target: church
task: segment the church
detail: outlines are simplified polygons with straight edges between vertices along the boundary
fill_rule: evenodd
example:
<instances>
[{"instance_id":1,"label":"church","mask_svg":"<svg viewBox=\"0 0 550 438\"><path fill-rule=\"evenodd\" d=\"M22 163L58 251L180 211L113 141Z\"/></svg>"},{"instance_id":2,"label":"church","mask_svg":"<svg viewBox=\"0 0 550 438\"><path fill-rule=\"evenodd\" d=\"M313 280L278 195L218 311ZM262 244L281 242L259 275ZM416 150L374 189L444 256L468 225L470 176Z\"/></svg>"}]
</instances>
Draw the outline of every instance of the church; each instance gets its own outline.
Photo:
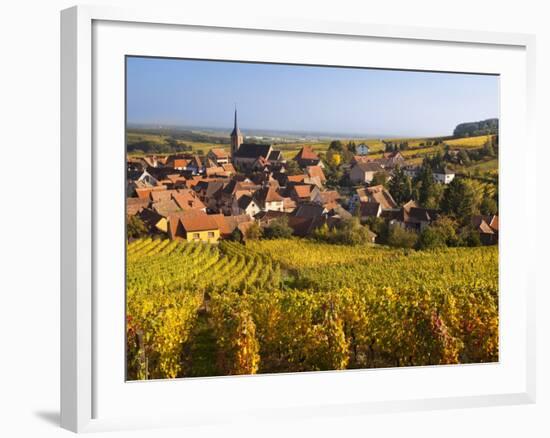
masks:
<instances>
[{"instance_id":1,"label":"church","mask_svg":"<svg viewBox=\"0 0 550 438\"><path fill-rule=\"evenodd\" d=\"M235 108L234 119L234 127L231 136L231 153L232 163L237 167L246 170L251 170L257 168L263 169L268 165L282 164L284 159L281 151L273 149L271 144L245 143L243 135L238 127L237 112Z\"/></svg>"}]
</instances>

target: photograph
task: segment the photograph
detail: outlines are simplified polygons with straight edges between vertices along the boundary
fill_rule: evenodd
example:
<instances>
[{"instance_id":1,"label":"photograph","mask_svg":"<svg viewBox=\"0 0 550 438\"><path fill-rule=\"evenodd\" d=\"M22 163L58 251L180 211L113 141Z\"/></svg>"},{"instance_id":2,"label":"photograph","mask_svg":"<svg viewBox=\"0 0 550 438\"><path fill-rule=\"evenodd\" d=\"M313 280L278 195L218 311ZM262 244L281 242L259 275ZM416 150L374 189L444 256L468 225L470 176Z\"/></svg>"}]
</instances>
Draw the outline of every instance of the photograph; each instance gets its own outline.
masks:
<instances>
[{"instance_id":1,"label":"photograph","mask_svg":"<svg viewBox=\"0 0 550 438\"><path fill-rule=\"evenodd\" d=\"M125 56L125 194L126 264L125 299L126 354L125 373L127 381L246 375L475 364L499 363L499 144L500 78L498 74L220 60Z\"/></svg>"}]
</instances>

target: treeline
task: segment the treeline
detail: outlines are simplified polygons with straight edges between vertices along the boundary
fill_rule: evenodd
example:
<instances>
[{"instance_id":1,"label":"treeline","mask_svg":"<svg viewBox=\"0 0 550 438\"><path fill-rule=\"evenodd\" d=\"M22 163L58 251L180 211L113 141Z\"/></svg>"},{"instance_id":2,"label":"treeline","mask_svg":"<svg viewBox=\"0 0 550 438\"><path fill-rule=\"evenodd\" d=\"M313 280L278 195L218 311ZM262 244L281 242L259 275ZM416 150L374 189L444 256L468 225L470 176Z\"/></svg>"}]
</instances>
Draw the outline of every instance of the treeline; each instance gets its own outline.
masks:
<instances>
[{"instance_id":1,"label":"treeline","mask_svg":"<svg viewBox=\"0 0 550 438\"><path fill-rule=\"evenodd\" d=\"M493 118L475 122L468 122L457 125L453 133L454 136L459 138L464 137L470 137L477 136L494 134L498 134L499 122L497 118Z\"/></svg>"}]
</instances>

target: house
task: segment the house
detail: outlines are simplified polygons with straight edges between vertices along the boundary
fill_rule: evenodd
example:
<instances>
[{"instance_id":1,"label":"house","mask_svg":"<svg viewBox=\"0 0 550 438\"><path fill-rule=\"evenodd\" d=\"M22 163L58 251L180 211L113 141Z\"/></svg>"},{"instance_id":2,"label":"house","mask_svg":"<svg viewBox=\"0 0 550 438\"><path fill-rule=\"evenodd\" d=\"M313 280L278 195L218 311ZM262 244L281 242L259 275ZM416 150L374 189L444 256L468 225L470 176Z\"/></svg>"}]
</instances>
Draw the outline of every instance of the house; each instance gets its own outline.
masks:
<instances>
[{"instance_id":1,"label":"house","mask_svg":"<svg viewBox=\"0 0 550 438\"><path fill-rule=\"evenodd\" d=\"M148 186L144 186L138 182L135 183L135 187L134 189L129 191L128 193L129 195L135 193L136 196L142 199L144 199L151 200L150 196L152 192L158 191L162 191L167 189L167 187L162 185L153 187Z\"/></svg>"},{"instance_id":2,"label":"house","mask_svg":"<svg viewBox=\"0 0 550 438\"><path fill-rule=\"evenodd\" d=\"M241 180L234 176L217 196L218 200L218 206L225 215L233 214L234 205L236 201L238 201L241 196L246 195L252 197L255 191L259 190L261 186L255 184L248 179Z\"/></svg>"},{"instance_id":3,"label":"house","mask_svg":"<svg viewBox=\"0 0 550 438\"><path fill-rule=\"evenodd\" d=\"M263 211L284 211L284 199L278 192L277 188L273 185L268 185L259 190L254 193L254 199Z\"/></svg>"},{"instance_id":4,"label":"house","mask_svg":"<svg viewBox=\"0 0 550 438\"><path fill-rule=\"evenodd\" d=\"M354 155L350 161L350 167L352 167L357 164L360 163L374 162L377 160L376 159L366 156Z\"/></svg>"},{"instance_id":5,"label":"house","mask_svg":"<svg viewBox=\"0 0 550 438\"><path fill-rule=\"evenodd\" d=\"M215 219L201 211L188 212L181 212L177 214L173 214L168 217L168 232L170 239L183 239L189 242L194 242L217 243L220 238L220 230Z\"/></svg>"},{"instance_id":6,"label":"house","mask_svg":"<svg viewBox=\"0 0 550 438\"><path fill-rule=\"evenodd\" d=\"M251 217L253 217L257 214L262 211L262 208L252 195L245 194L234 199L232 206L232 214L236 216L236 215L240 215L245 214Z\"/></svg>"},{"instance_id":7,"label":"house","mask_svg":"<svg viewBox=\"0 0 550 438\"><path fill-rule=\"evenodd\" d=\"M310 218L321 217L327 214L328 212L323 206L317 203L313 202L305 202L298 205L293 215L299 217L308 217Z\"/></svg>"},{"instance_id":8,"label":"house","mask_svg":"<svg viewBox=\"0 0 550 438\"><path fill-rule=\"evenodd\" d=\"M236 167L240 167L244 169L251 169L254 164L258 165L257 160L261 157L269 163L272 164L278 163L284 161L281 152L273 149L271 145L267 144L245 143L244 140L244 136L238 126L237 115L237 111L235 108L234 119L234 128L230 135L231 143L231 156L232 162Z\"/></svg>"},{"instance_id":9,"label":"house","mask_svg":"<svg viewBox=\"0 0 550 438\"><path fill-rule=\"evenodd\" d=\"M205 176L208 178L228 178L232 175L230 173L226 172L222 166L217 166L213 167L207 167L205 170Z\"/></svg>"},{"instance_id":10,"label":"house","mask_svg":"<svg viewBox=\"0 0 550 438\"><path fill-rule=\"evenodd\" d=\"M160 232L165 233L168 231L167 226L167 219L159 214L153 210L149 208L145 208L140 211L137 215L146 226L150 234L157 234Z\"/></svg>"},{"instance_id":11,"label":"house","mask_svg":"<svg viewBox=\"0 0 550 438\"><path fill-rule=\"evenodd\" d=\"M294 158L294 162L295 160L301 168L308 166L318 166L316 165L322 166L321 158L316 154L310 146L303 146L299 152Z\"/></svg>"},{"instance_id":12,"label":"house","mask_svg":"<svg viewBox=\"0 0 550 438\"><path fill-rule=\"evenodd\" d=\"M283 211L289 213L291 213L296 209L297 205L297 204L292 198L288 197L283 197Z\"/></svg>"},{"instance_id":13,"label":"house","mask_svg":"<svg viewBox=\"0 0 550 438\"><path fill-rule=\"evenodd\" d=\"M326 182L326 178L323 171L322 167L318 165L314 166L306 166L306 173L309 179L306 183L318 185L321 189Z\"/></svg>"},{"instance_id":14,"label":"house","mask_svg":"<svg viewBox=\"0 0 550 438\"><path fill-rule=\"evenodd\" d=\"M286 176L286 181L285 185L299 184L303 184L306 177L306 175L304 174L300 174L296 175L290 175Z\"/></svg>"},{"instance_id":15,"label":"house","mask_svg":"<svg viewBox=\"0 0 550 438\"><path fill-rule=\"evenodd\" d=\"M337 205L324 206L327 211L327 216L329 219L336 220L346 220L350 219L354 216L340 205L336 204Z\"/></svg>"},{"instance_id":16,"label":"house","mask_svg":"<svg viewBox=\"0 0 550 438\"><path fill-rule=\"evenodd\" d=\"M180 158L175 158L173 159L168 161L167 163L167 167L171 167L175 169L176 170L186 170L191 160L190 159Z\"/></svg>"},{"instance_id":17,"label":"house","mask_svg":"<svg viewBox=\"0 0 550 438\"><path fill-rule=\"evenodd\" d=\"M172 198L172 194L178 192L175 190L170 190L166 189L168 190L158 191L154 191L150 192L149 196L152 203L155 203L163 201L168 201Z\"/></svg>"},{"instance_id":18,"label":"house","mask_svg":"<svg viewBox=\"0 0 550 438\"><path fill-rule=\"evenodd\" d=\"M196 192L191 189L182 189L184 190L179 190L175 193L172 193L172 197L175 202L179 208L183 211L190 210L199 210L204 212L206 211L206 207L199 197Z\"/></svg>"},{"instance_id":19,"label":"house","mask_svg":"<svg viewBox=\"0 0 550 438\"><path fill-rule=\"evenodd\" d=\"M211 214L210 217L214 219L220 231L220 238L225 239L230 238L235 229L239 229L239 225L250 224L254 222L252 218L247 214L231 216L226 216L222 214Z\"/></svg>"},{"instance_id":20,"label":"house","mask_svg":"<svg viewBox=\"0 0 550 438\"><path fill-rule=\"evenodd\" d=\"M292 186L290 190L290 197L296 202L304 202L311 201L316 198L319 194L319 188L313 185L303 184L297 184Z\"/></svg>"},{"instance_id":21,"label":"house","mask_svg":"<svg viewBox=\"0 0 550 438\"><path fill-rule=\"evenodd\" d=\"M314 230L320 227L327 222L326 218L322 216L311 217L303 216L289 216L288 223L289 227L293 228L293 235L301 237L304 237L312 234Z\"/></svg>"},{"instance_id":22,"label":"house","mask_svg":"<svg viewBox=\"0 0 550 438\"><path fill-rule=\"evenodd\" d=\"M418 205L415 201L411 200L402 206L400 210L396 212L391 211L383 212L383 216L384 216L390 219L390 224L395 223L406 229L421 232L429 225L438 218L439 215L437 210L423 208Z\"/></svg>"},{"instance_id":23,"label":"house","mask_svg":"<svg viewBox=\"0 0 550 438\"><path fill-rule=\"evenodd\" d=\"M270 225L273 221L282 217L286 217L287 219L291 217L289 213L278 211L274 211L263 211L256 214L254 218L259 224L262 228Z\"/></svg>"},{"instance_id":24,"label":"house","mask_svg":"<svg viewBox=\"0 0 550 438\"><path fill-rule=\"evenodd\" d=\"M382 211L391 210L395 210L398 208L397 204L387 189L381 185L376 185L376 186L356 188L356 193L350 198L349 209L350 211L354 211L359 202L368 202L379 203Z\"/></svg>"},{"instance_id":25,"label":"house","mask_svg":"<svg viewBox=\"0 0 550 438\"><path fill-rule=\"evenodd\" d=\"M245 169L252 169L254 165L260 157L266 160L272 151L273 150L271 145L267 144L243 143L239 147L232 155L232 163L236 166Z\"/></svg>"},{"instance_id":26,"label":"house","mask_svg":"<svg viewBox=\"0 0 550 438\"><path fill-rule=\"evenodd\" d=\"M196 175L204 173L205 167L205 163L201 157L197 155L194 155L189 161L187 164L186 169L191 171L193 175Z\"/></svg>"},{"instance_id":27,"label":"house","mask_svg":"<svg viewBox=\"0 0 550 438\"><path fill-rule=\"evenodd\" d=\"M411 166L404 166L403 169L404 174L410 178L414 178L418 176L420 172L420 168L419 166L415 166L409 165Z\"/></svg>"},{"instance_id":28,"label":"house","mask_svg":"<svg viewBox=\"0 0 550 438\"><path fill-rule=\"evenodd\" d=\"M127 216L133 216L139 213L144 209L147 208L150 202L148 199L144 199L136 197L129 197L126 201L126 206Z\"/></svg>"},{"instance_id":29,"label":"house","mask_svg":"<svg viewBox=\"0 0 550 438\"><path fill-rule=\"evenodd\" d=\"M172 175L175 173L173 168L169 167L160 167L152 168L154 167L149 167L148 166L147 171L158 183L159 184L163 182L164 181L168 180L168 175Z\"/></svg>"},{"instance_id":30,"label":"house","mask_svg":"<svg viewBox=\"0 0 550 438\"><path fill-rule=\"evenodd\" d=\"M376 173L384 171L384 169L381 165L376 162L359 162L353 166L350 172L350 180L354 183L370 183L373 179Z\"/></svg>"},{"instance_id":31,"label":"house","mask_svg":"<svg viewBox=\"0 0 550 438\"><path fill-rule=\"evenodd\" d=\"M433 177L436 182L443 184L449 184L455 177L455 173L447 168L443 168L443 169L434 170L433 173Z\"/></svg>"},{"instance_id":32,"label":"house","mask_svg":"<svg viewBox=\"0 0 550 438\"><path fill-rule=\"evenodd\" d=\"M473 217L472 218L472 224L475 230L479 232L481 242L485 245L493 245L498 244L499 220L497 215L478 215Z\"/></svg>"},{"instance_id":33,"label":"house","mask_svg":"<svg viewBox=\"0 0 550 438\"><path fill-rule=\"evenodd\" d=\"M187 185L187 179L183 176L178 173L174 174L171 174L167 175L167 180L170 182L166 184L168 186L175 189L180 188L185 188Z\"/></svg>"},{"instance_id":34,"label":"house","mask_svg":"<svg viewBox=\"0 0 550 438\"><path fill-rule=\"evenodd\" d=\"M157 202L153 202L151 205L152 210L161 216L167 218L171 214L181 211L181 210L174 200L170 199L166 200L161 200Z\"/></svg>"},{"instance_id":35,"label":"house","mask_svg":"<svg viewBox=\"0 0 550 438\"><path fill-rule=\"evenodd\" d=\"M250 167L251 170L256 171L263 171L268 172L270 164L266 157L262 157L264 156L259 156L252 164Z\"/></svg>"},{"instance_id":36,"label":"house","mask_svg":"<svg viewBox=\"0 0 550 438\"><path fill-rule=\"evenodd\" d=\"M234 164L228 163L226 164L222 164L221 166L222 168L230 177L236 174L236 171L233 165Z\"/></svg>"},{"instance_id":37,"label":"house","mask_svg":"<svg viewBox=\"0 0 550 438\"><path fill-rule=\"evenodd\" d=\"M225 164L229 164L229 154L226 150L219 148L213 148L208 152L207 157L217 164L217 166L221 166Z\"/></svg>"},{"instance_id":38,"label":"house","mask_svg":"<svg viewBox=\"0 0 550 438\"><path fill-rule=\"evenodd\" d=\"M149 186L155 186L159 185L159 180L152 175L148 170L144 170L137 180L137 182L140 182Z\"/></svg>"},{"instance_id":39,"label":"house","mask_svg":"<svg viewBox=\"0 0 550 438\"><path fill-rule=\"evenodd\" d=\"M335 190L328 191L322 191L318 193L318 195L313 198L313 201L318 203L324 206L325 208L330 209L336 207L340 198L340 194Z\"/></svg>"},{"instance_id":40,"label":"house","mask_svg":"<svg viewBox=\"0 0 550 438\"><path fill-rule=\"evenodd\" d=\"M370 150L369 149L368 145L361 143L356 149L358 155L360 156L364 156L368 154Z\"/></svg>"},{"instance_id":41,"label":"house","mask_svg":"<svg viewBox=\"0 0 550 438\"><path fill-rule=\"evenodd\" d=\"M384 153L383 157L374 161L377 162L385 169L389 170L393 169L397 166L402 166L405 162L403 155L398 151L388 153Z\"/></svg>"},{"instance_id":42,"label":"house","mask_svg":"<svg viewBox=\"0 0 550 438\"><path fill-rule=\"evenodd\" d=\"M206 207L212 210L217 210L221 196L221 192L228 183L229 182L217 179L211 179L209 180L203 180L198 182L193 188L198 195L200 200L206 205Z\"/></svg>"},{"instance_id":43,"label":"house","mask_svg":"<svg viewBox=\"0 0 550 438\"><path fill-rule=\"evenodd\" d=\"M382 213L382 208L380 203L378 202L365 201L361 201L359 205L359 215L361 220L363 221L371 217L380 217Z\"/></svg>"}]
</instances>

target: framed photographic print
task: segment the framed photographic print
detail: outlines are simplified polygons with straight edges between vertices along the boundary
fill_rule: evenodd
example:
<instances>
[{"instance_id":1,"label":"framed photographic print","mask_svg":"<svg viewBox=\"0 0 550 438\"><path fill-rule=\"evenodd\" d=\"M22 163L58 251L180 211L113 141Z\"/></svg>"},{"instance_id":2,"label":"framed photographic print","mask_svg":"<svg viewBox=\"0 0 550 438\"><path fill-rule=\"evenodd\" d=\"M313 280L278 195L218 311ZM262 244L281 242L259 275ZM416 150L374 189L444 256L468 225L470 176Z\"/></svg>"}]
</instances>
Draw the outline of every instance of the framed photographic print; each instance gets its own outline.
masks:
<instances>
[{"instance_id":1,"label":"framed photographic print","mask_svg":"<svg viewBox=\"0 0 550 438\"><path fill-rule=\"evenodd\" d=\"M367 25L242 19L236 21L159 12L75 6L62 13L62 426L75 431L213 423L253 417L330 415L534 402L533 229L524 225L535 218L532 129L534 40L531 36Z\"/></svg>"}]
</instances>

